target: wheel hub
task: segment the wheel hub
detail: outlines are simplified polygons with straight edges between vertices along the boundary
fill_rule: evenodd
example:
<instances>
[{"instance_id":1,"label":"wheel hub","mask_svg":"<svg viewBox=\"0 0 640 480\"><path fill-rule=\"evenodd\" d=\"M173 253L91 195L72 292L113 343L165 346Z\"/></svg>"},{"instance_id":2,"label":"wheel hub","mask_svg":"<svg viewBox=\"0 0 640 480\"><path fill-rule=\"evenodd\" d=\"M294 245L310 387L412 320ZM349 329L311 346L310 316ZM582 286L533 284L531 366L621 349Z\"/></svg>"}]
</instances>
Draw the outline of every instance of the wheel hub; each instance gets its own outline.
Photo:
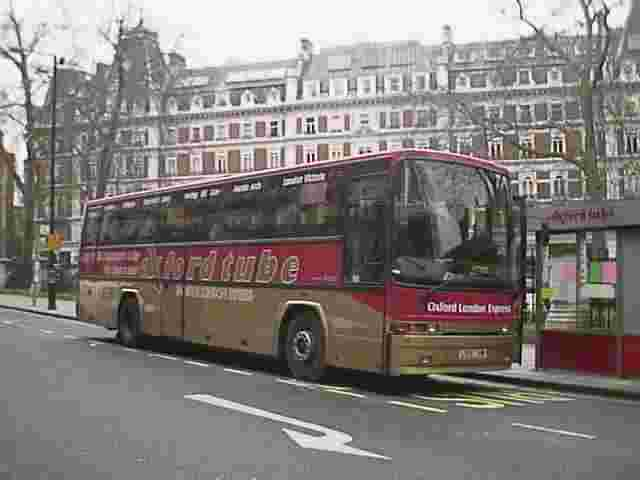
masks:
<instances>
[{"instance_id":1,"label":"wheel hub","mask_svg":"<svg viewBox=\"0 0 640 480\"><path fill-rule=\"evenodd\" d=\"M305 330L296 333L293 339L293 350L295 355L299 360L306 361L312 356L313 350L313 337L312 332Z\"/></svg>"}]
</instances>

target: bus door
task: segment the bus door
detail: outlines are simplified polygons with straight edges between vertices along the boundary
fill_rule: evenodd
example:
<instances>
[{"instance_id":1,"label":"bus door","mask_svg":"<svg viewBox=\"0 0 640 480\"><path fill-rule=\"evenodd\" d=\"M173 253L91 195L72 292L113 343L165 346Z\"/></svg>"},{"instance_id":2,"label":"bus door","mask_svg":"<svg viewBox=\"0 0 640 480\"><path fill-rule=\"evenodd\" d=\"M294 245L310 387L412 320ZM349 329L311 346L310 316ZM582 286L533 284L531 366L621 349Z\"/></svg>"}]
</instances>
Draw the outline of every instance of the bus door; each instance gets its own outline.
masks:
<instances>
[{"instance_id":1,"label":"bus door","mask_svg":"<svg viewBox=\"0 0 640 480\"><path fill-rule=\"evenodd\" d=\"M345 291L352 299L351 310L341 315L340 324L336 325L335 347L341 362L350 368L380 371L383 367L383 343L385 296L384 287L387 244L388 204L389 178L384 160L352 165L346 178L344 189L344 266L343 270Z\"/></svg>"},{"instance_id":2,"label":"bus door","mask_svg":"<svg viewBox=\"0 0 640 480\"><path fill-rule=\"evenodd\" d=\"M181 338L184 332L184 278L186 267L186 260L185 256L186 250L184 243L188 228L191 223L189 212L184 205L184 193L177 192L163 198L161 225L161 246L157 246L157 255L163 258L159 284L159 300L157 304L161 321L161 336Z\"/></svg>"}]
</instances>

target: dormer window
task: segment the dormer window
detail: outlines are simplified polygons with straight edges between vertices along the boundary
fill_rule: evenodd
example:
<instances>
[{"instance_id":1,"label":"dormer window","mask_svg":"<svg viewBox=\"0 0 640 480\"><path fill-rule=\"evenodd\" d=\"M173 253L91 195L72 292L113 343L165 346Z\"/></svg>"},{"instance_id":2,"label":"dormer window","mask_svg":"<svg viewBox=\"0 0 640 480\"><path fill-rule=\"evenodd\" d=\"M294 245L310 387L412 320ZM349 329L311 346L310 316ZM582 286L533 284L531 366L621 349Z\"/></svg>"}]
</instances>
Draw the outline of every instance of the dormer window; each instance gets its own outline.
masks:
<instances>
[{"instance_id":1,"label":"dormer window","mask_svg":"<svg viewBox=\"0 0 640 480\"><path fill-rule=\"evenodd\" d=\"M400 76L396 75L392 76L391 76L387 78L388 85L388 91L391 93L400 93L402 90L402 80Z\"/></svg>"},{"instance_id":2,"label":"dormer window","mask_svg":"<svg viewBox=\"0 0 640 480\"><path fill-rule=\"evenodd\" d=\"M274 104L280 102L280 90L274 87L270 89L269 98L269 102Z\"/></svg>"},{"instance_id":3,"label":"dormer window","mask_svg":"<svg viewBox=\"0 0 640 480\"><path fill-rule=\"evenodd\" d=\"M228 105L228 94L229 93L225 92L218 95L216 95L216 105L220 107L224 107Z\"/></svg>"},{"instance_id":4,"label":"dormer window","mask_svg":"<svg viewBox=\"0 0 640 480\"><path fill-rule=\"evenodd\" d=\"M248 90L243 93L241 103L243 105L250 105L254 104L254 97L252 92Z\"/></svg>"},{"instance_id":5,"label":"dormer window","mask_svg":"<svg viewBox=\"0 0 640 480\"><path fill-rule=\"evenodd\" d=\"M341 97L346 96L347 87L347 83L346 79L331 79L332 96Z\"/></svg>"},{"instance_id":6,"label":"dormer window","mask_svg":"<svg viewBox=\"0 0 640 480\"><path fill-rule=\"evenodd\" d=\"M304 98L312 98L318 96L318 92L317 85L315 81L305 81L304 86Z\"/></svg>"}]
</instances>

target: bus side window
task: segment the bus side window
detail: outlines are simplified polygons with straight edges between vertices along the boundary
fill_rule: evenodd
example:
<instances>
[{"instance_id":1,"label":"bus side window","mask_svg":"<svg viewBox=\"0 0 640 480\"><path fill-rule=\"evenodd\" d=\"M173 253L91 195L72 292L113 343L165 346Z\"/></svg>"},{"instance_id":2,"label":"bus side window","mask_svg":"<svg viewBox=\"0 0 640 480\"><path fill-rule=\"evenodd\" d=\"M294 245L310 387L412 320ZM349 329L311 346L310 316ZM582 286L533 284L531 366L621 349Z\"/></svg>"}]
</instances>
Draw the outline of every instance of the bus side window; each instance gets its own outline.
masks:
<instances>
[{"instance_id":1,"label":"bus side window","mask_svg":"<svg viewBox=\"0 0 640 480\"><path fill-rule=\"evenodd\" d=\"M83 230L82 241L83 245L95 244L97 241L99 236L102 219L102 214L101 210L97 209L93 209L88 211L86 216L85 225Z\"/></svg>"},{"instance_id":2,"label":"bus side window","mask_svg":"<svg viewBox=\"0 0 640 480\"><path fill-rule=\"evenodd\" d=\"M348 185L345 224L346 233L345 266L345 280L350 283L375 283L383 281L385 258L385 203L387 188L387 175L374 175L355 179Z\"/></svg>"}]
</instances>

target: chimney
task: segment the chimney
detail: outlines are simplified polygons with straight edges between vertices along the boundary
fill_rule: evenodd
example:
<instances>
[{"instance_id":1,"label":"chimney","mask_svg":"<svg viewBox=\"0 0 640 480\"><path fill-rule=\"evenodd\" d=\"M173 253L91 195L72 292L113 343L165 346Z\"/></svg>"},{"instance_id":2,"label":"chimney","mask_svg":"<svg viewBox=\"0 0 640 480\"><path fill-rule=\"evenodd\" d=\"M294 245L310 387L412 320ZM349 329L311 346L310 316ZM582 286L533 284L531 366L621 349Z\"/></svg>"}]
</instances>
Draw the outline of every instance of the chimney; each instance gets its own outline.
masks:
<instances>
[{"instance_id":1,"label":"chimney","mask_svg":"<svg viewBox=\"0 0 640 480\"><path fill-rule=\"evenodd\" d=\"M173 51L168 54L169 62L169 66L171 69L180 70L186 68L186 60L184 56L174 51Z\"/></svg>"},{"instance_id":2,"label":"chimney","mask_svg":"<svg viewBox=\"0 0 640 480\"><path fill-rule=\"evenodd\" d=\"M445 44L451 44L453 41L453 34L451 26L447 24L445 24L442 29L442 42Z\"/></svg>"}]
</instances>

